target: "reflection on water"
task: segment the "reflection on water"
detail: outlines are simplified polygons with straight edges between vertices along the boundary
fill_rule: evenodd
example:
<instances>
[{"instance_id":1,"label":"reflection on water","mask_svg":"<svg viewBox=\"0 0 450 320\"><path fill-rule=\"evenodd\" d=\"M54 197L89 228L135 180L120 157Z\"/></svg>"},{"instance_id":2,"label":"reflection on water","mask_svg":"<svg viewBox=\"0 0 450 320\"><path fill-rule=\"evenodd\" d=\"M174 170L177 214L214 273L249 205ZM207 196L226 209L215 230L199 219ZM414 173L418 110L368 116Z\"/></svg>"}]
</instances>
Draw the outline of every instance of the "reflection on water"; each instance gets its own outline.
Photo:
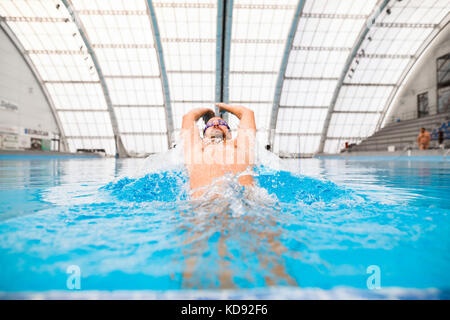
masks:
<instances>
[{"instance_id":1,"label":"reflection on water","mask_svg":"<svg viewBox=\"0 0 450 320\"><path fill-rule=\"evenodd\" d=\"M79 265L82 271L82 290L213 288L261 288L271 286L315 287L328 289L338 286L365 288L368 265L379 265L383 275L382 286L450 288L450 276L446 274L450 266L449 213L450 167L448 163L436 162L319 160L309 159L281 162L263 153L259 158L259 164L254 170L256 187L244 190L233 176L225 176L210 187L200 199L192 200L189 195L188 179L177 150L145 160L132 159L42 160L0 161L0 260L3 266L0 275L0 291L65 289L67 265Z\"/></svg>"}]
</instances>

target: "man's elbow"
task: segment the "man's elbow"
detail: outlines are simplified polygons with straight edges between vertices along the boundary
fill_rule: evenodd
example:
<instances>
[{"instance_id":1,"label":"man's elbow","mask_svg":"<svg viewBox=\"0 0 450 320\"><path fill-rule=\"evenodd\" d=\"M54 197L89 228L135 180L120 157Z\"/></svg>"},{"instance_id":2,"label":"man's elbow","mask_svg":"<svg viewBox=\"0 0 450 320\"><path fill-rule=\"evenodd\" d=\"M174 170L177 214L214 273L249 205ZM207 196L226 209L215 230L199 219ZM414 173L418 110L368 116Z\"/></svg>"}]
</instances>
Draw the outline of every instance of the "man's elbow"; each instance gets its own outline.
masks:
<instances>
[{"instance_id":1,"label":"man's elbow","mask_svg":"<svg viewBox=\"0 0 450 320\"><path fill-rule=\"evenodd\" d=\"M250 109L244 107L243 111L243 115L244 114L249 117L253 117L254 119L254 111Z\"/></svg>"},{"instance_id":2,"label":"man's elbow","mask_svg":"<svg viewBox=\"0 0 450 320\"><path fill-rule=\"evenodd\" d=\"M182 118L182 128L185 129L192 127L194 120L192 116L193 115L188 114L184 114Z\"/></svg>"},{"instance_id":3,"label":"man's elbow","mask_svg":"<svg viewBox=\"0 0 450 320\"><path fill-rule=\"evenodd\" d=\"M194 115L190 113L185 113L187 114L183 115L182 119L183 123L186 122L194 122L195 120L195 119Z\"/></svg>"},{"instance_id":4,"label":"man's elbow","mask_svg":"<svg viewBox=\"0 0 450 320\"><path fill-rule=\"evenodd\" d=\"M249 110L248 113L248 117L252 120L250 121L255 122L255 115L253 110Z\"/></svg>"}]
</instances>

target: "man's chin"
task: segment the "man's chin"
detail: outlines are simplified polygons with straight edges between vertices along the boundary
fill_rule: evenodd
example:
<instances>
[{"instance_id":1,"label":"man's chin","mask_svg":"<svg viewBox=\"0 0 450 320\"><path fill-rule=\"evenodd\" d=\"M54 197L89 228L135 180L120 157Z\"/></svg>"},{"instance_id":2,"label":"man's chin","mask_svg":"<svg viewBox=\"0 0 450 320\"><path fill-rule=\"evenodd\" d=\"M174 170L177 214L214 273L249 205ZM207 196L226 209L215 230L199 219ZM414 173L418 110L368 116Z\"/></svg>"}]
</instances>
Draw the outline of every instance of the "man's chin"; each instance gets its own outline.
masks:
<instances>
[{"instance_id":1,"label":"man's chin","mask_svg":"<svg viewBox=\"0 0 450 320\"><path fill-rule=\"evenodd\" d=\"M219 143L223 142L225 138L224 139L224 135L222 131L214 131L216 132L212 132L207 136L205 137L205 141L208 142L216 144Z\"/></svg>"},{"instance_id":2,"label":"man's chin","mask_svg":"<svg viewBox=\"0 0 450 320\"><path fill-rule=\"evenodd\" d=\"M213 137L209 137L205 138L206 142L214 144L218 144L223 142L224 141L223 136L215 136Z\"/></svg>"}]
</instances>

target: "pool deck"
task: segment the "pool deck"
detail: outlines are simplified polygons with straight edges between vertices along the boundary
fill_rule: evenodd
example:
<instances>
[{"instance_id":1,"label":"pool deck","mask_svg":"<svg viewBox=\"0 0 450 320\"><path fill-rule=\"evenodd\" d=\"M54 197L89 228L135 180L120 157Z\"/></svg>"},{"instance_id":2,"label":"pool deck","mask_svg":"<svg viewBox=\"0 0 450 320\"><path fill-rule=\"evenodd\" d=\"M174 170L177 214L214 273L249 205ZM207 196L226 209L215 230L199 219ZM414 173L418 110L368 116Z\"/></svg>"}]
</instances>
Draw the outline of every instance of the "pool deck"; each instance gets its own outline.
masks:
<instances>
[{"instance_id":1,"label":"pool deck","mask_svg":"<svg viewBox=\"0 0 450 320\"><path fill-rule=\"evenodd\" d=\"M398 151L391 152L385 151L379 151L375 152L371 151L347 152L336 154L319 154L314 157L320 159L334 159L357 160L412 160L435 161L450 161L450 149L443 150L441 149L433 149L431 150L420 150Z\"/></svg>"},{"instance_id":2,"label":"pool deck","mask_svg":"<svg viewBox=\"0 0 450 320\"><path fill-rule=\"evenodd\" d=\"M39 159L62 158L101 158L102 156L98 154L90 153L78 153L60 152L50 151L28 150L0 150L0 160L26 159Z\"/></svg>"}]
</instances>

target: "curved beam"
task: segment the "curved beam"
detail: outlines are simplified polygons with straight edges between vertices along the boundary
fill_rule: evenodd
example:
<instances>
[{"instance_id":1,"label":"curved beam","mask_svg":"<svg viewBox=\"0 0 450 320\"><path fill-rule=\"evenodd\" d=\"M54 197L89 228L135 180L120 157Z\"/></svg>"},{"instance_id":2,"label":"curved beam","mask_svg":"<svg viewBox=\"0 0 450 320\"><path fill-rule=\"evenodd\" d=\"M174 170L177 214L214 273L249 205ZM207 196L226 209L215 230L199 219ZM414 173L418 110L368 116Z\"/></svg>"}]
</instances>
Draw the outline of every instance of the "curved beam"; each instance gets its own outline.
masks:
<instances>
[{"instance_id":1,"label":"curved beam","mask_svg":"<svg viewBox=\"0 0 450 320\"><path fill-rule=\"evenodd\" d=\"M223 27L224 19L223 12L226 0L217 0L216 36L216 68L215 72L216 76L215 93L215 98L216 102L222 102L221 99L223 93L222 88L222 51ZM219 107L215 106L215 111L217 115L218 112L218 108Z\"/></svg>"},{"instance_id":2,"label":"curved beam","mask_svg":"<svg viewBox=\"0 0 450 320\"><path fill-rule=\"evenodd\" d=\"M64 5L68 11L73 20L93 62L98 75L107 106L107 108L110 119L115 140L116 150L116 157L122 158L123 157L128 157L128 154L125 148L120 135L117 119L114 110L107 85L101 68L95 53L92 47L88 37L82 24L72 7L70 0L61 0Z\"/></svg>"},{"instance_id":3,"label":"curved beam","mask_svg":"<svg viewBox=\"0 0 450 320\"><path fill-rule=\"evenodd\" d=\"M318 152L318 153L322 153L324 149L325 141L327 137L328 130L331 119L338 97L344 81L346 75L350 68L352 63L360 48L371 27L375 22L376 19L384 9L391 0L382 0L380 4L374 13L370 15L358 37L352 50L347 58L346 62L342 71L331 101L327 113L322 131Z\"/></svg>"},{"instance_id":4,"label":"curved beam","mask_svg":"<svg viewBox=\"0 0 450 320\"><path fill-rule=\"evenodd\" d=\"M233 12L234 0L227 0L226 10L225 25L224 45L223 50L224 51L223 56L224 56L223 63L223 102L228 103L229 101L229 85L230 63L230 57L232 29L232 16Z\"/></svg>"},{"instance_id":5,"label":"curved beam","mask_svg":"<svg viewBox=\"0 0 450 320\"><path fill-rule=\"evenodd\" d=\"M394 106L396 101L399 97L401 91L400 89L405 81L419 63L419 60L423 57L430 47L432 43L446 27L450 26L450 13L448 13L442 20L435 29L424 41L418 50L415 56L408 64L401 76L395 88L391 94L383 110L375 128L375 132L379 130L384 124L388 111Z\"/></svg>"},{"instance_id":6,"label":"curved beam","mask_svg":"<svg viewBox=\"0 0 450 320\"><path fill-rule=\"evenodd\" d=\"M217 17L216 40L216 89L215 98L216 102L220 102L229 103L229 79L230 57L231 41L232 17L234 1L232 0L218 0L217 5ZM214 107L217 114L218 114L218 107ZM227 114L224 115L226 121Z\"/></svg>"},{"instance_id":7,"label":"curved beam","mask_svg":"<svg viewBox=\"0 0 450 320\"><path fill-rule=\"evenodd\" d=\"M269 129L268 144L272 146L275 134L276 125L278 116L279 107L282 89L284 83L286 70L290 53L292 49L294 40L298 25L299 20L306 0L299 0L294 15L286 43L278 76L276 84L275 92L272 109L270 122Z\"/></svg>"},{"instance_id":8,"label":"curved beam","mask_svg":"<svg viewBox=\"0 0 450 320\"><path fill-rule=\"evenodd\" d=\"M56 109L55 105L41 77L39 72L31 59L22 45L20 41L9 27L5 21L3 17L0 17L0 27L5 33L10 40L19 52L20 54L31 71L39 86L49 106L59 131L60 135L60 140L62 148L61 152L68 152L69 149L65 133L62 124L58 115Z\"/></svg>"},{"instance_id":9,"label":"curved beam","mask_svg":"<svg viewBox=\"0 0 450 320\"><path fill-rule=\"evenodd\" d=\"M166 70L164 57L160 34L155 11L152 0L147 0L147 13L150 19L150 22L152 29L153 38L155 43L161 82L163 93L163 98L165 109L166 126L167 130L168 148L171 149L174 143L173 131L174 133L173 114L171 104L170 94L167 74Z\"/></svg>"}]
</instances>

